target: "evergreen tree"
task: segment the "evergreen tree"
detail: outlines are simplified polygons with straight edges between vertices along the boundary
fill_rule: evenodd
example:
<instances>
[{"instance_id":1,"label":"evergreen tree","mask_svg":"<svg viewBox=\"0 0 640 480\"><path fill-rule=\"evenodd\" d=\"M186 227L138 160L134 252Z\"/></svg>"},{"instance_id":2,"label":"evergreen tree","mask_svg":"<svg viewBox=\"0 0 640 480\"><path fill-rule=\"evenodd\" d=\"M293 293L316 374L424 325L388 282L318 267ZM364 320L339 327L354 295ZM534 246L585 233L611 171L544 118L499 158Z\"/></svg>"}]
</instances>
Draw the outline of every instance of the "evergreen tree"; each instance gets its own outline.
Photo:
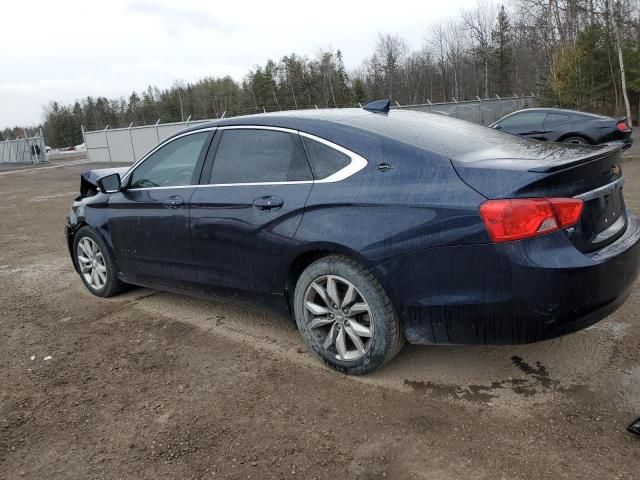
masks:
<instances>
[{"instance_id":1,"label":"evergreen tree","mask_svg":"<svg viewBox=\"0 0 640 480\"><path fill-rule=\"evenodd\" d=\"M491 37L493 45L492 53L494 66L493 83L495 86L494 90L500 95L509 95L513 92L512 71L513 56L511 32L511 25L503 4L499 10L494 29L492 30Z\"/></svg>"}]
</instances>

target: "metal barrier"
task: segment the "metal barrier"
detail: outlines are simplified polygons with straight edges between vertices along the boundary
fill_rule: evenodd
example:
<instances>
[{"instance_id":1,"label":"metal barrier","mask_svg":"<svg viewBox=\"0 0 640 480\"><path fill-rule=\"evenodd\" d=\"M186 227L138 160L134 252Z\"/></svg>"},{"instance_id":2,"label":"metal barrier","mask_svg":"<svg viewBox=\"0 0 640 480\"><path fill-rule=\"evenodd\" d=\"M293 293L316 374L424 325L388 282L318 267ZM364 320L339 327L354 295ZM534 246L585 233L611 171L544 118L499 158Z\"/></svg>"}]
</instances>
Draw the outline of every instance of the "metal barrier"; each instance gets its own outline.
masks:
<instances>
[{"instance_id":1,"label":"metal barrier","mask_svg":"<svg viewBox=\"0 0 640 480\"><path fill-rule=\"evenodd\" d=\"M191 121L161 124L157 122L153 125L133 127L110 129L107 125L106 129L95 131L82 131L88 157L91 162L114 162L133 163L141 158L150 150L167 137L189 126L210 121L208 120Z\"/></svg>"},{"instance_id":2,"label":"metal barrier","mask_svg":"<svg viewBox=\"0 0 640 480\"><path fill-rule=\"evenodd\" d=\"M82 130L89 160L93 162L119 162L131 164L143 157L146 153L163 140L172 134L189 126L210 121L206 120L190 121L179 122L160 124L159 121L152 125L110 129L108 125L104 130L88 131ZM481 99L467 101L459 101L413 105L399 105L395 108L415 110L446 115L480 124L487 125L507 114L520 109L536 106L538 102L534 96Z\"/></svg>"},{"instance_id":3,"label":"metal barrier","mask_svg":"<svg viewBox=\"0 0 640 480\"><path fill-rule=\"evenodd\" d=\"M8 140L0 142L0 163L47 163L47 156L44 138L40 136L13 140Z\"/></svg>"}]
</instances>

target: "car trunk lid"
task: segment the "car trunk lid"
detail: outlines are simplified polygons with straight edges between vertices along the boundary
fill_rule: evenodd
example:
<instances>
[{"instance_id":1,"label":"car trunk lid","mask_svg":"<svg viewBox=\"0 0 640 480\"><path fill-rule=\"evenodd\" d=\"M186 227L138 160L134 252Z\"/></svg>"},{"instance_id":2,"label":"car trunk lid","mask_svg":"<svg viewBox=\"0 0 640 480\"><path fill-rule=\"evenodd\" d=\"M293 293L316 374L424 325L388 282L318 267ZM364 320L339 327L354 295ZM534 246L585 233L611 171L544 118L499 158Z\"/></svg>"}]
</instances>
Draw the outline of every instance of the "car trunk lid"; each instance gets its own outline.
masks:
<instances>
[{"instance_id":1,"label":"car trunk lid","mask_svg":"<svg viewBox=\"0 0 640 480\"><path fill-rule=\"evenodd\" d=\"M452 160L453 165L461 179L475 190L490 199L541 197L574 197L584 200L584 209L578 225L564 230L574 244L582 253L599 249L614 241L625 232L627 221L622 191L623 179L620 164L620 149L617 145L602 148L527 141L522 141L494 147L476 152L471 152Z\"/></svg>"}]
</instances>

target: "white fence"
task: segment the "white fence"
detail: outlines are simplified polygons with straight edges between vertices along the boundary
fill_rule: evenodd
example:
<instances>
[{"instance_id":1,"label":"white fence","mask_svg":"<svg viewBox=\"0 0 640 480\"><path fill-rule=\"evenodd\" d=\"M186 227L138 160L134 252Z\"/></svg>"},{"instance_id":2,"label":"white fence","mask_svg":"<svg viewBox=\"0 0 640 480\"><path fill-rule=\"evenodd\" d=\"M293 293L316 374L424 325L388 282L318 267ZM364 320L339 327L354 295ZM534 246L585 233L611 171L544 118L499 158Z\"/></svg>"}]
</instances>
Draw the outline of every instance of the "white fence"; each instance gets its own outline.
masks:
<instances>
[{"instance_id":1,"label":"white fence","mask_svg":"<svg viewBox=\"0 0 640 480\"><path fill-rule=\"evenodd\" d=\"M46 163L47 159L44 138L40 136L35 137L4 141L0 142L0 163Z\"/></svg>"},{"instance_id":2,"label":"white fence","mask_svg":"<svg viewBox=\"0 0 640 480\"><path fill-rule=\"evenodd\" d=\"M111 129L107 127L103 130L93 131L83 131L83 135L89 160L93 162L122 162L131 164L138 160L160 142L172 134L185 128L208 120L189 122L179 122L163 124L157 123L153 125L134 127Z\"/></svg>"},{"instance_id":3,"label":"white fence","mask_svg":"<svg viewBox=\"0 0 640 480\"><path fill-rule=\"evenodd\" d=\"M103 130L93 131L83 131L88 157L91 162L122 162L131 164L138 160L160 142L172 134L194 124L203 123L211 120L180 122L133 127L112 129L108 127ZM393 107L435 113L454 117L480 124L487 125L507 114L520 109L536 106L538 101L532 96L514 97L503 98L479 99L469 101L434 103Z\"/></svg>"}]
</instances>

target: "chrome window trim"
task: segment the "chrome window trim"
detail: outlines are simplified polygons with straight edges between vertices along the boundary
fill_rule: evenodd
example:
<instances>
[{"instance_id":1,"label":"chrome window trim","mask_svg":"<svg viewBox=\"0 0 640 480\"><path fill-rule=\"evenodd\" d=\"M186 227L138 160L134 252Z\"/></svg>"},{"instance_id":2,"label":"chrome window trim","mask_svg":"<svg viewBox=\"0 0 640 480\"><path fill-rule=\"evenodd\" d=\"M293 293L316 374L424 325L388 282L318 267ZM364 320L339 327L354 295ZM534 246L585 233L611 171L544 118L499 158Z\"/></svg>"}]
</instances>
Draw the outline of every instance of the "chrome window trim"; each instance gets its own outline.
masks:
<instances>
[{"instance_id":1,"label":"chrome window trim","mask_svg":"<svg viewBox=\"0 0 640 480\"><path fill-rule=\"evenodd\" d=\"M624 177L621 177L616 180L608 184L593 190L584 193L573 197L577 199L581 199L584 201L588 201L605 195L623 187L624 183Z\"/></svg>"},{"instance_id":2,"label":"chrome window trim","mask_svg":"<svg viewBox=\"0 0 640 480\"><path fill-rule=\"evenodd\" d=\"M365 158L341 146L317 136L300 131L298 135L321 143L335 150L348 156L352 160L348 165L327 177L319 180L315 180L315 183L333 183L341 181L353 175L366 167L368 163Z\"/></svg>"},{"instance_id":3,"label":"chrome window trim","mask_svg":"<svg viewBox=\"0 0 640 480\"><path fill-rule=\"evenodd\" d=\"M260 125L231 125L227 126L212 127L191 131L172 138L168 141L163 142L148 153L131 168L124 177L122 183L124 184L125 180L144 160L158 149L171 141L182 137L186 135L213 130L236 130L240 129L253 130L266 130L277 131L299 135L321 143L335 150L348 156L351 160L349 164L336 172L327 177L317 180L266 182L229 183L219 184L201 184L181 186L165 186L155 187L133 188L126 189L126 191L137 191L171 189L206 187L258 186L281 185L292 185L333 183L341 181L346 179L363 169L368 165L368 161L363 157L339 145L318 136L294 129L280 127Z\"/></svg>"},{"instance_id":4,"label":"chrome window trim","mask_svg":"<svg viewBox=\"0 0 640 480\"><path fill-rule=\"evenodd\" d=\"M183 186L167 186L155 187L133 188L126 189L126 191L136 191L151 190L172 189L193 188L206 187L215 187L248 186L257 186L282 185L313 184L314 180L309 180L307 181L295 181L273 182L238 183L218 184L198 184Z\"/></svg>"},{"instance_id":5,"label":"chrome window trim","mask_svg":"<svg viewBox=\"0 0 640 480\"><path fill-rule=\"evenodd\" d=\"M300 132L297 130L283 127L279 127L262 125L228 125L224 126L218 127L219 130L235 130L239 129L260 130L269 130L282 132L294 134L298 134Z\"/></svg>"},{"instance_id":6,"label":"chrome window trim","mask_svg":"<svg viewBox=\"0 0 640 480\"><path fill-rule=\"evenodd\" d=\"M219 127L206 127L177 135L164 140L149 151L139 160L133 164L123 177L120 184L124 185L132 173L137 168L149 157L159 149L172 142L178 139L189 135L216 130ZM178 188L178 185L173 187L152 187L138 188L126 189L129 190L141 190L165 188ZM192 187L196 185L190 185L187 187Z\"/></svg>"}]
</instances>

